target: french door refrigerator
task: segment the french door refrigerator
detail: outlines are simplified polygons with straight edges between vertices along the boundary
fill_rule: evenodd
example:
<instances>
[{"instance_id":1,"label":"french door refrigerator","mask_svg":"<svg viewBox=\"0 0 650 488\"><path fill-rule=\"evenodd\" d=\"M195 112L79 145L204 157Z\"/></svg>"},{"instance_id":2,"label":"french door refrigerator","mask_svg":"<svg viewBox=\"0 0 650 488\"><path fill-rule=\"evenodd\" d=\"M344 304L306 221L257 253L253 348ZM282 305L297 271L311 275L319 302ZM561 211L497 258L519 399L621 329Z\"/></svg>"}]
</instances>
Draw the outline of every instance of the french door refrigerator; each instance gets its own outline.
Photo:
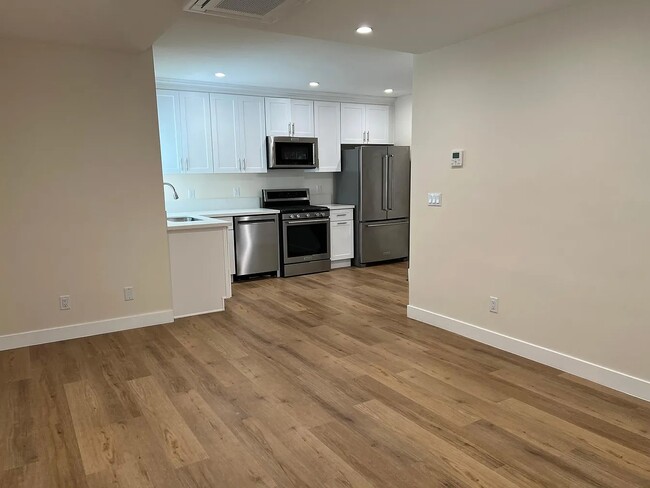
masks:
<instances>
[{"instance_id":1,"label":"french door refrigerator","mask_svg":"<svg viewBox=\"0 0 650 488\"><path fill-rule=\"evenodd\" d=\"M335 175L335 203L355 205L355 251L354 266L361 266L384 261L407 258L409 254L410 177L410 148L395 146L361 146L343 151L341 172Z\"/></svg>"}]
</instances>

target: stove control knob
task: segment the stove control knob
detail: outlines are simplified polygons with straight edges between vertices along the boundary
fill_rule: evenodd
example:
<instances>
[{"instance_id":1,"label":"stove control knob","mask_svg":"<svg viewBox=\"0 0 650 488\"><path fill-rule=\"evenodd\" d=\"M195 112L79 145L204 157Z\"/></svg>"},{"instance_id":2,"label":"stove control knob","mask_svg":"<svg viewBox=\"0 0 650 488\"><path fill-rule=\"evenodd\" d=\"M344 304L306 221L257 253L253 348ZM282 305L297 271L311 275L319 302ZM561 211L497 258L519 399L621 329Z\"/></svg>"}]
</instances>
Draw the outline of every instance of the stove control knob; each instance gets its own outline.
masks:
<instances>
[{"instance_id":1,"label":"stove control knob","mask_svg":"<svg viewBox=\"0 0 650 488\"><path fill-rule=\"evenodd\" d=\"M313 216L312 215L311 213L307 213L306 212L305 217L309 218Z\"/></svg>"}]
</instances>

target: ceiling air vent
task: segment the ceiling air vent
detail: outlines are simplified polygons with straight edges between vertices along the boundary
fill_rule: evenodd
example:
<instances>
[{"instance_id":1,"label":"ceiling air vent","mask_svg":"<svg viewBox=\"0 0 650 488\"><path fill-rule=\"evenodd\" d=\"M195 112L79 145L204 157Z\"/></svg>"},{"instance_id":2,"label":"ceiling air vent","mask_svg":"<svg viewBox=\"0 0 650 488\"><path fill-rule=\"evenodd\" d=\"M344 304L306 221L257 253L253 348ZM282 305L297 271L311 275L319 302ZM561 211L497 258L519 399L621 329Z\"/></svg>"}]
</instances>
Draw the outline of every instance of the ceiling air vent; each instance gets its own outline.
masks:
<instances>
[{"instance_id":1,"label":"ceiling air vent","mask_svg":"<svg viewBox=\"0 0 650 488\"><path fill-rule=\"evenodd\" d=\"M306 3L311 0L192 0L185 8L186 11L211 15L233 19L257 21L267 23L273 23L280 19L283 15L287 15L289 10L302 4Z\"/></svg>"}]
</instances>

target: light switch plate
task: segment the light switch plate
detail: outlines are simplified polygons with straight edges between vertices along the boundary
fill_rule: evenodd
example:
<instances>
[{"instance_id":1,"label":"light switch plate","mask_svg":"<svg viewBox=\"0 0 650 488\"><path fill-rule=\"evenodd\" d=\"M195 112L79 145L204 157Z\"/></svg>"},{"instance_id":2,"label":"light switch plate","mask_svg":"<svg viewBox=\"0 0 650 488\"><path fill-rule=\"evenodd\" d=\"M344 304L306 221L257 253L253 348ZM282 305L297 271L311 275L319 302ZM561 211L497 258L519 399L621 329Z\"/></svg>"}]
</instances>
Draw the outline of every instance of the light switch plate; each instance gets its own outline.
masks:
<instances>
[{"instance_id":1,"label":"light switch plate","mask_svg":"<svg viewBox=\"0 0 650 488\"><path fill-rule=\"evenodd\" d=\"M428 193L428 206L434 206L438 207L442 206L442 194L440 193Z\"/></svg>"}]
</instances>

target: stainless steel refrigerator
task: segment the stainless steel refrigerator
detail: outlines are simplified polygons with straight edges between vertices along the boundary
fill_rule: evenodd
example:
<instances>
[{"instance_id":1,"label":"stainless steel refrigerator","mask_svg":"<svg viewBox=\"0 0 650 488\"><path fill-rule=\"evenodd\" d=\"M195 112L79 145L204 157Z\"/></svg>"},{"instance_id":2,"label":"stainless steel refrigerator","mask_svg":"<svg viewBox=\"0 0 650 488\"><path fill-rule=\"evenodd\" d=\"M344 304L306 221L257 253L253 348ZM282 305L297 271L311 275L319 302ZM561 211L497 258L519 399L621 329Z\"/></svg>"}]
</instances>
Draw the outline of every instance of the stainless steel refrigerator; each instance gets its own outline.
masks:
<instances>
[{"instance_id":1,"label":"stainless steel refrigerator","mask_svg":"<svg viewBox=\"0 0 650 488\"><path fill-rule=\"evenodd\" d=\"M335 203L355 205L355 251L354 266L361 266L384 261L407 258L409 254L410 177L410 148L394 146L361 146L351 149L344 149L342 160L342 171L336 174L334 199Z\"/></svg>"}]
</instances>

